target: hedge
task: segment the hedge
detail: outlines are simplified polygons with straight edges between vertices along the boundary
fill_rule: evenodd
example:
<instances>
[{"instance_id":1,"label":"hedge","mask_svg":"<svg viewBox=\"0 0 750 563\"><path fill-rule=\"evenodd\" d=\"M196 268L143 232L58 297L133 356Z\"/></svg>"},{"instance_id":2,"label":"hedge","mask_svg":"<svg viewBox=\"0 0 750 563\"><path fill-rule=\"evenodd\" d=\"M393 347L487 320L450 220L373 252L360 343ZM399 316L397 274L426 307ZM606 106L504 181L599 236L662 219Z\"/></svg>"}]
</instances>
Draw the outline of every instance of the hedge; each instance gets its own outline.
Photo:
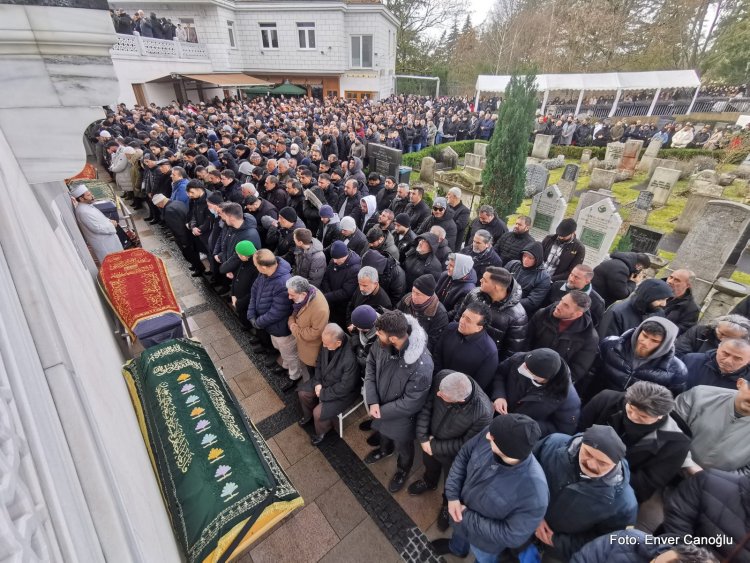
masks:
<instances>
[{"instance_id":1,"label":"hedge","mask_svg":"<svg viewBox=\"0 0 750 563\"><path fill-rule=\"evenodd\" d=\"M414 153L403 154L402 164L416 170L420 167L422 158L429 156L439 160L440 152L447 147L452 147L460 157L473 150L474 143L485 141L465 140L435 145ZM658 158L682 160L689 160L698 156L707 156L715 159L720 162L726 157L726 150L680 149L668 148L659 150ZM583 150L591 150L591 157L604 160L607 147L588 147L553 145L550 150L550 159L560 155L569 159L580 160ZM728 163L739 164L748 156L748 151L737 151ZM530 155L534 144L528 143L528 154Z\"/></svg>"}]
</instances>

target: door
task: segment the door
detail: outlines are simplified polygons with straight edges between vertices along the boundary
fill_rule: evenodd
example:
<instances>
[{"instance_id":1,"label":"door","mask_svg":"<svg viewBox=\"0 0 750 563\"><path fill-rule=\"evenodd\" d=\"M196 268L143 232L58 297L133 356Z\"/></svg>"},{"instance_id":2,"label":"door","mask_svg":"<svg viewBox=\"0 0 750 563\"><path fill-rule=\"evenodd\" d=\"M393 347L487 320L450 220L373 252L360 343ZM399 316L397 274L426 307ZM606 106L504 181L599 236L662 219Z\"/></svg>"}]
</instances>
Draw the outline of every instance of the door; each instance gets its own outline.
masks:
<instances>
[{"instance_id":1,"label":"door","mask_svg":"<svg viewBox=\"0 0 750 563\"><path fill-rule=\"evenodd\" d=\"M138 84L132 84L133 91L136 99L136 104L140 106L148 106L142 82Z\"/></svg>"}]
</instances>

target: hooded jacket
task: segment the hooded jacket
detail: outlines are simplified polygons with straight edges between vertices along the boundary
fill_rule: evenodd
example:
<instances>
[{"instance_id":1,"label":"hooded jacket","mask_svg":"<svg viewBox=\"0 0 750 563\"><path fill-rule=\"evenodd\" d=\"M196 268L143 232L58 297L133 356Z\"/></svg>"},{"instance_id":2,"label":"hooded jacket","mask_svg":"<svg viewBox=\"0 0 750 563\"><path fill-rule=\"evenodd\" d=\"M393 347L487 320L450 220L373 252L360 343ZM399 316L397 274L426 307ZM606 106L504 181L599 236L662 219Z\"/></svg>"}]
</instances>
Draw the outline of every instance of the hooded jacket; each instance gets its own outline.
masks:
<instances>
[{"instance_id":1,"label":"hooded jacket","mask_svg":"<svg viewBox=\"0 0 750 563\"><path fill-rule=\"evenodd\" d=\"M368 195L360 199L365 202L367 206L367 212L361 215L358 222L358 226L362 231L366 233L365 225L376 212L377 214L377 208L376 199L374 195Z\"/></svg>"},{"instance_id":2,"label":"hooded jacket","mask_svg":"<svg viewBox=\"0 0 750 563\"><path fill-rule=\"evenodd\" d=\"M473 262L471 258L463 254L457 253L455 256L453 276L449 275L446 271L442 272L438 280L436 288L436 293L448 312L451 313L456 307L460 305L466 295L477 286L477 275L473 268Z\"/></svg>"},{"instance_id":3,"label":"hooded jacket","mask_svg":"<svg viewBox=\"0 0 750 563\"><path fill-rule=\"evenodd\" d=\"M597 374L606 388L618 391L624 391L638 381L650 381L668 388L676 396L684 390L687 374L687 370L683 362L674 356L674 343L677 333L677 327L665 318L653 317L643 322L656 322L664 327L666 335L657 349L647 358L636 358L634 353L635 345L643 323L636 328L628 330L621 336L604 338L600 343L599 354L601 364Z\"/></svg>"},{"instance_id":4,"label":"hooded jacket","mask_svg":"<svg viewBox=\"0 0 750 563\"><path fill-rule=\"evenodd\" d=\"M572 556L571 563L649 563L662 553L670 549L670 545L660 545L644 532L634 529L629 529L603 535L588 543Z\"/></svg>"},{"instance_id":5,"label":"hooded jacket","mask_svg":"<svg viewBox=\"0 0 750 563\"><path fill-rule=\"evenodd\" d=\"M390 298L391 303L398 303L406 293L406 275L403 269L393 257L377 249L368 249L362 256L362 266L370 266L375 268L378 273L380 285Z\"/></svg>"},{"instance_id":6,"label":"hooded jacket","mask_svg":"<svg viewBox=\"0 0 750 563\"><path fill-rule=\"evenodd\" d=\"M711 350L704 353L689 353L681 358L687 369L687 377L686 390L701 385L706 385L734 390L738 379L743 378L750 382L750 364L745 366L734 372L726 374L721 373L719 366L716 359L717 354L717 350Z\"/></svg>"},{"instance_id":7,"label":"hooded jacket","mask_svg":"<svg viewBox=\"0 0 750 563\"><path fill-rule=\"evenodd\" d=\"M292 313L292 303L288 296L286 282L291 276L291 267L287 261L277 257L277 268L274 273L269 276L260 274L253 285L247 315L249 322L255 321L257 327L271 335L280 337L292 335L288 325L288 319Z\"/></svg>"},{"instance_id":8,"label":"hooded jacket","mask_svg":"<svg viewBox=\"0 0 750 563\"><path fill-rule=\"evenodd\" d=\"M520 302L528 315L534 314L542 305L551 285L551 279L544 267L544 261L542 245L538 242L534 242L523 248L522 253L529 253L535 258L535 263L530 267L523 266L522 259L510 261L505 267L521 285L522 291L522 298Z\"/></svg>"},{"instance_id":9,"label":"hooded jacket","mask_svg":"<svg viewBox=\"0 0 750 563\"><path fill-rule=\"evenodd\" d=\"M633 252L615 252L610 255L610 259L606 260L595 267L592 283L594 290L604 299L606 308L617 301L627 298L636 289L636 283L629 278L636 272L636 260L637 254Z\"/></svg>"},{"instance_id":10,"label":"hooded jacket","mask_svg":"<svg viewBox=\"0 0 750 563\"><path fill-rule=\"evenodd\" d=\"M473 268L476 273L477 280L480 280L488 267L492 266L503 267L503 262L494 247L489 247L480 253L474 253L472 243L468 243L459 253L468 256L473 259Z\"/></svg>"},{"instance_id":11,"label":"hooded jacket","mask_svg":"<svg viewBox=\"0 0 750 563\"><path fill-rule=\"evenodd\" d=\"M438 244L437 236L431 233L427 233L416 237L414 247L407 252L404 263L406 275L406 286L409 291L415 280L423 274L431 274L437 282L442 272L442 266L436 255ZM420 239L427 241L431 250L425 254L418 254L417 247Z\"/></svg>"},{"instance_id":12,"label":"hooded jacket","mask_svg":"<svg viewBox=\"0 0 750 563\"><path fill-rule=\"evenodd\" d=\"M489 395L491 392L492 384L498 364L498 353L496 345L485 329L467 337L458 332L458 322L454 321L448 325L443 332L433 354L435 371L446 370L456 371L466 374L470 374L476 383Z\"/></svg>"},{"instance_id":13,"label":"hooded jacket","mask_svg":"<svg viewBox=\"0 0 750 563\"><path fill-rule=\"evenodd\" d=\"M671 415L665 416L655 424L649 425L634 424L628 419L625 409L625 396L623 392L605 390L593 397L582 410L579 426L581 431L595 424L611 426L625 443L627 450L626 456L631 470L630 483L639 502L643 502L650 498L655 492L664 488L679 471L690 447L690 437L684 433L680 426Z\"/></svg>"},{"instance_id":14,"label":"hooded jacket","mask_svg":"<svg viewBox=\"0 0 750 563\"><path fill-rule=\"evenodd\" d=\"M362 170L363 168L362 160L358 157L355 156L351 158L354 162L354 167L348 170L344 180L352 178L356 179L361 186L366 186L367 180L365 175Z\"/></svg>"},{"instance_id":15,"label":"hooded jacket","mask_svg":"<svg viewBox=\"0 0 750 563\"><path fill-rule=\"evenodd\" d=\"M527 353L521 352L513 355L499 364L490 394L492 400L500 398L506 399L508 412L527 415L538 423L543 436L555 433L572 434L576 431L581 407L581 402L571 379L570 371L565 361L561 362L560 368L555 376L568 380L567 391L558 395L553 393L548 385L536 386L517 370L524 363Z\"/></svg>"},{"instance_id":16,"label":"hooded jacket","mask_svg":"<svg viewBox=\"0 0 750 563\"><path fill-rule=\"evenodd\" d=\"M549 488L550 500L544 519L554 532L552 554L566 561L585 544L601 535L623 529L636 523L638 506L633 489L629 484L630 472L627 461L623 460L606 476L594 479L582 478L578 458L583 436L579 435L572 436L556 433L540 440L534 448L534 454L544 471Z\"/></svg>"},{"instance_id":17,"label":"hooded jacket","mask_svg":"<svg viewBox=\"0 0 750 563\"><path fill-rule=\"evenodd\" d=\"M406 315L411 332L401 350L397 350L391 346L384 347L378 343L373 344L367 359L364 383L366 401L368 405L379 404L381 417L373 421L372 427L396 442L414 440L416 417L428 399L432 380L433 362L427 348L427 335L414 318Z\"/></svg>"},{"instance_id":18,"label":"hooded jacket","mask_svg":"<svg viewBox=\"0 0 750 563\"><path fill-rule=\"evenodd\" d=\"M635 327L648 318L654 316L664 316L662 309L652 309L650 305L653 301L665 299L673 295L671 288L663 280L647 279L642 282L628 299L614 304L606 310L598 327L598 331L601 338L621 335L627 330Z\"/></svg>"},{"instance_id":19,"label":"hooded jacket","mask_svg":"<svg viewBox=\"0 0 750 563\"><path fill-rule=\"evenodd\" d=\"M462 304L455 312L454 320L458 320L468 305L473 302L482 302L489 306L491 315L485 329L495 343L498 351L499 359L502 360L517 352L526 350L526 340L528 319L525 311L520 303L521 295L521 288L517 281L513 280L508 288L506 298L499 302L495 302L479 288L475 289L468 293Z\"/></svg>"},{"instance_id":20,"label":"hooded jacket","mask_svg":"<svg viewBox=\"0 0 750 563\"><path fill-rule=\"evenodd\" d=\"M327 265L322 243L317 239L313 238L309 249L304 249L296 247L294 251L295 257L295 274L306 278L314 286L320 288L322 280L326 270Z\"/></svg>"},{"instance_id":21,"label":"hooded jacket","mask_svg":"<svg viewBox=\"0 0 750 563\"><path fill-rule=\"evenodd\" d=\"M696 302L692 295L692 291L689 287L682 297L670 297L664 309L664 315L678 326L680 336L699 321L700 308Z\"/></svg>"},{"instance_id":22,"label":"hooded jacket","mask_svg":"<svg viewBox=\"0 0 750 563\"><path fill-rule=\"evenodd\" d=\"M450 250L452 251L456 249L457 239L457 227L453 217L453 210L449 207L447 207L444 212L443 217L439 218L431 215L426 218L417 229L417 233L420 234L428 233L433 226L441 226L446 232L445 241Z\"/></svg>"},{"instance_id":23,"label":"hooded jacket","mask_svg":"<svg viewBox=\"0 0 750 563\"><path fill-rule=\"evenodd\" d=\"M406 314L412 315L416 319L427 334L428 338L428 350L433 353L443 331L449 322L449 318L444 306L435 295L433 302L428 304L426 308L422 311L412 310L412 294L407 292L394 308Z\"/></svg>"}]
</instances>

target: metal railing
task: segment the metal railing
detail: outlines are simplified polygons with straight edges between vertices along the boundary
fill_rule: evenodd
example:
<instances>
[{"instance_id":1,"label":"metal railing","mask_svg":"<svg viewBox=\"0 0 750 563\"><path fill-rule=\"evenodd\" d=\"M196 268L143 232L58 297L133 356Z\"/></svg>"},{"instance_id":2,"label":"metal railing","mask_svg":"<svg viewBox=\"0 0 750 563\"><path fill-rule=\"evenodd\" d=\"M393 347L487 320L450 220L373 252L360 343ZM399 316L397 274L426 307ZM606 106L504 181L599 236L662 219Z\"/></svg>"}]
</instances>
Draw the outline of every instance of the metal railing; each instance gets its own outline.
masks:
<instances>
[{"instance_id":1,"label":"metal railing","mask_svg":"<svg viewBox=\"0 0 750 563\"><path fill-rule=\"evenodd\" d=\"M110 50L112 57L123 56L181 59L206 59L209 55L205 45L197 43L191 43L173 40L167 40L144 37L135 35L117 34L117 41Z\"/></svg>"},{"instance_id":2,"label":"metal railing","mask_svg":"<svg viewBox=\"0 0 750 563\"><path fill-rule=\"evenodd\" d=\"M733 112L750 113L750 98L708 97L698 97L693 105L691 113L712 113ZM687 99L679 100L658 100L652 111L652 116L662 116L685 115L690 107L691 100ZM613 117L624 117L647 116L651 105L651 101L623 102L619 101ZM612 102L593 105L583 104L580 108L580 113L589 115L595 118L608 118L612 109ZM547 105L547 112L551 112L555 117L575 112L576 105L566 104Z\"/></svg>"}]
</instances>

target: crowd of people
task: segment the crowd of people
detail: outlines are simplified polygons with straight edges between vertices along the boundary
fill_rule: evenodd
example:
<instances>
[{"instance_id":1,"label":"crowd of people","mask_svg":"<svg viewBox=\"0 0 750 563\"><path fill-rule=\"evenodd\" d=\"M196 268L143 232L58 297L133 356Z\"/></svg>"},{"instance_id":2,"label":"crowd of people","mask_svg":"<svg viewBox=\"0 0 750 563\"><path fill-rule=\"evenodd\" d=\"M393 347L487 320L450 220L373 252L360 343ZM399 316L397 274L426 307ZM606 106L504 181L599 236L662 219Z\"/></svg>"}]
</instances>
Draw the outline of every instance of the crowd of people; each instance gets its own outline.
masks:
<instances>
[{"instance_id":1,"label":"crowd of people","mask_svg":"<svg viewBox=\"0 0 750 563\"><path fill-rule=\"evenodd\" d=\"M110 14L116 33L130 35L139 35L143 37L190 42L197 42L197 38L179 22L176 26L169 18L157 17L156 13L152 12L147 16L143 10L137 10L132 17L123 9L110 9Z\"/></svg>"},{"instance_id":2,"label":"crowd of people","mask_svg":"<svg viewBox=\"0 0 750 563\"><path fill-rule=\"evenodd\" d=\"M585 248L576 237L576 221L567 219L539 243L529 233L531 219L522 215L510 226L487 204L473 220L457 187L427 204L423 188L366 170L360 145L403 130L408 123L465 117L467 106L405 96L380 102L262 100L133 110L120 106L96 128L97 153L126 199L173 238L194 273L223 296L249 334L254 350L287 392L297 392L303 427L311 426L313 445L331 439L337 416L364 396L369 417L359 425L373 449L363 460L370 465L396 454L398 467L387 489L416 496L441 488L443 499L436 526L453 531L450 539L432 542L438 554L473 555L481 562L539 552L546 562L657 561L663 562L750 561L750 311L746 302L729 316L699 325L699 308L692 295L693 272L677 269L665 279L644 279L648 255L618 251L594 268L584 264ZM410 479L416 452L422 457L425 472ZM73 184L72 195L87 206L91 194Z\"/></svg>"}]
</instances>

